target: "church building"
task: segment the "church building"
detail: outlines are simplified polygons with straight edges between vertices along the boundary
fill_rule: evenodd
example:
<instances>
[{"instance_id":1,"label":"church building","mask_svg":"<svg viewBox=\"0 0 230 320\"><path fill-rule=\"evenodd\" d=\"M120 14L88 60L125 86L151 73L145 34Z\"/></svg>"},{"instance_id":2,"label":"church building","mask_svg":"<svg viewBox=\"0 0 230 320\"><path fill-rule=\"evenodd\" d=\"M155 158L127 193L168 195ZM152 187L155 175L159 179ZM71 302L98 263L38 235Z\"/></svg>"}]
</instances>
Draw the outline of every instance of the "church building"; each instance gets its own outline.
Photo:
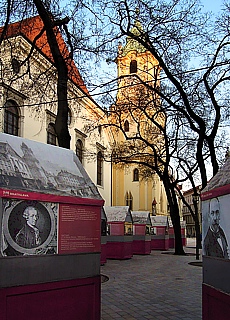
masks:
<instances>
[{"instance_id":1,"label":"church building","mask_svg":"<svg viewBox=\"0 0 230 320\"><path fill-rule=\"evenodd\" d=\"M155 112L159 99L150 92L142 82L152 84L153 82L160 87L160 70L157 60L141 44L127 36L125 46L119 44L116 62L119 80L116 104L110 109L110 121L115 123L120 119L121 130L116 131L110 126L95 125L100 123L100 119L105 119L107 114L103 108L97 104L91 96L72 58L68 66L69 75L68 88L68 100L69 110L68 127L71 138L70 147L77 155L91 179L97 187L107 206L121 206L128 205L132 211L149 211L154 215L167 215L167 202L163 185L158 176L153 173L148 179L143 177L142 170L138 161L134 164L121 165L104 160L105 154L110 154L115 146L123 146L127 151L127 140L125 136L130 137L142 134L150 136L151 142L160 145L161 141L158 132L151 122L146 120L144 112L140 112L140 106L147 105L148 110ZM0 131L13 135L54 145L58 145L54 125L57 113L57 72L51 54L45 31L42 33L43 23L40 17L36 16L8 26L5 38L0 46L0 69L1 73L0 96ZM67 59L70 54L60 32L57 32L57 40L60 48ZM132 32L138 34L143 30L137 19ZM159 114L157 121L164 122L164 117ZM129 144L128 149L132 151L136 147Z\"/></svg>"},{"instance_id":2,"label":"church building","mask_svg":"<svg viewBox=\"0 0 230 320\"><path fill-rule=\"evenodd\" d=\"M130 37L127 36L125 46L119 42L117 60L118 91L115 105L111 107L110 113L111 121L117 125L113 130L114 137L116 137L115 148L116 152L124 155L123 159L126 164L120 162L116 163L116 158L112 168L112 202L114 206L128 205L132 211L148 211L154 215L167 215L167 201L163 183L159 178L156 173L152 172L147 178L143 171L143 166L140 165L141 160L140 155L143 150L143 158L146 154L153 156L150 150L140 143L139 137L143 137L147 141L160 147L161 141L159 133L157 129L148 117L152 116L156 117L158 103L160 103L159 97L153 95L153 91L148 89L148 85L155 85L160 86L160 70L158 62L153 55L138 42ZM134 35L139 36L144 32L140 23L137 19L131 31ZM157 121L164 125L164 117L159 112Z\"/></svg>"}]
</instances>

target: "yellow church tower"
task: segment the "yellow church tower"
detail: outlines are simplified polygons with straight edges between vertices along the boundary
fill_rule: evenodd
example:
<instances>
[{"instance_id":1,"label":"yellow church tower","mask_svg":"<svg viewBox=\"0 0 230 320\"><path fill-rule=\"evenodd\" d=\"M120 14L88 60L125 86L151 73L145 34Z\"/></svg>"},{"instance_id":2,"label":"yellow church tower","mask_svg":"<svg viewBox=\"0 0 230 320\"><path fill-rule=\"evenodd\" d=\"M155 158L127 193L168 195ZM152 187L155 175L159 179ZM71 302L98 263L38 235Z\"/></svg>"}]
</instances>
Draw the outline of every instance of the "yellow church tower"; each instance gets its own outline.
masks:
<instances>
[{"instance_id":1,"label":"yellow church tower","mask_svg":"<svg viewBox=\"0 0 230 320\"><path fill-rule=\"evenodd\" d=\"M148 84L160 86L160 70L158 62L153 55L134 39L127 37L125 45L119 44L118 49L118 55L116 60L118 77L118 91L116 99L116 103L111 109L111 116L121 130L115 130L113 132L115 143L125 154L126 148L132 149L133 142L129 143L129 138L145 134L152 135L152 139L157 143L159 139L151 121L146 120L145 111L151 114L151 107L155 114L157 103L159 104L159 97L153 97L153 90L148 90ZM148 179L142 178L140 168L138 162L124 165L113 163L112 168L112 206L119 206L128 205L132 211L149 211L154 215L167 215L167 201L163 185L156 173ZM131 31L135 35L140 36L144 33L140 23L137 19ZM159 114L157 121L164 121L164 117Z\"/></svg>"}]
</instances>

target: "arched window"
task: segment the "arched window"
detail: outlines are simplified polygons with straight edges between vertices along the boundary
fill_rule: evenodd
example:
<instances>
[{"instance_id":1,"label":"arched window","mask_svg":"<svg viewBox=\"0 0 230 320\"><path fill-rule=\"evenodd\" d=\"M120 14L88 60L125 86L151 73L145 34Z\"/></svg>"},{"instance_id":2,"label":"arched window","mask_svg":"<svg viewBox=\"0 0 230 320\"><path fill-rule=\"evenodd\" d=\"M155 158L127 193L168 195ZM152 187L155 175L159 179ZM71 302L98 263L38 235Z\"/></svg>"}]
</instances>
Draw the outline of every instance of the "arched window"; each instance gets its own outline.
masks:
<instances>
[{"instance_id":1,"label":"arched window","mask_svg":"<svg viewBox=\"0 0 230 320\"><path fill-rule=\"evenodd\" d=\"M129 206L130 210L133 210L133 197L131 192L126 192L126 206Z\"/></svg>"},{"instance_id":2,"label":"arched window","mask_svg":"<svg viewBox=\"0 0 230 320\"><path fill-rule=\"evenodd\" d=\"M133 181L139 181L139 171L136 167L133 172Z\"/></svg>"},{"instance_id":3,"label":"arched window","mask_svg":"<svg viewBox=\"0 0 230 320\"><path fill-rule=\"evenodd\" d=\"M83 143L79 138L76 143L76 154L78 157L81 163L83 162Z\"/></svg>"},{"instance_id":4,"label":"arched window","mask_svg":"<svg viewBox=\"0 0 230 320\"><path fill-rule=\"evenodd\" d=\"M12 58L11 62L12 68L14 72L14 73L18 74L20 71L21 65L19 61L15 58Z\"/></svg>"},{"instance_id":5,"label":"arched window","mask_svg":"<svg viewBox=\"0 0 230 320\"><path fill-rule=\"evenodd\" d=\"M47 144L56 145L57 145L56 140L56 134L55 130L54 123L49 123L47 130Z\"/></svg>"},{"instance_id":6,"label":"arched window","mask_svg":"<svg viewBox=\"0 0 230 320\"><path fill-rule=\"evenodd\" d=\"M103 168L103 156L101 151L100 150L97 154L97 185L103 186L102 185L103 180L102 178L103 170L102 172Z\"/></svg>"},{"instance_id":7,"label":"arched window","mask_svg":"<svg viewBox=\"0 0 230 320\"><path fill-rule=\"evenodd\" d=\"M17 105L15 101L11 100L10 100L8 101L7 101L4 107L5 110L4 115L4 132L13 135L18 136L19 134L19 110Z\"/></svg>"},{"instance_id":8,"label":"arched window","mask_svg":"<svg viewBox=\"0 0 230 320\"><path fill-rule=\"evenodd\" d=\"M130 75L132 73L136 73L137 71L137 61L135 60L131 60L130 65Z\"/></svg>"},{"instance_id":9,"label":"arched window","mask_svg":"<svg viewBox=\"0 0 230 320\"><path fill-rule=\"evenodd\" d=\"M129 124L128 120L125 120L124 125L124 130L125 132L129 132Z\"/></svg>"}]
</instances>

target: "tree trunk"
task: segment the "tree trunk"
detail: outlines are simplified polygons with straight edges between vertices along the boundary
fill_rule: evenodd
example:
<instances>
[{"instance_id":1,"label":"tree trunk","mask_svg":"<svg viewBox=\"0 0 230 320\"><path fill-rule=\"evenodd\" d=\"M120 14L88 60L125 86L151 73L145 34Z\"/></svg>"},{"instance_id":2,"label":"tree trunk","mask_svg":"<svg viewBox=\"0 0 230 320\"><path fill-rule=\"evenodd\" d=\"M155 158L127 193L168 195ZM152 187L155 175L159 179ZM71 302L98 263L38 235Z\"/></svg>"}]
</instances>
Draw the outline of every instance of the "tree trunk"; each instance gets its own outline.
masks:
<instances>
[{"instance_id":1,"label":"tree trunk","mask_svg":"<svg viewBox=\"0 0 230 320\"><path fill-rule=\"evenodd\" d=\"M207 173L206 171L204 159L202 151L203 151L204 135L202 134L201 133L198 139L197 148L196 157L200 172L201 176L202 186L202 190L207 184Z\"/></svg>"},{"instance_id":2,"label":"tree trunk","mask_svg":"<svg viewBox=\"0 0 230 320\"><path fill-rule=\"evenodd\" d=\"M58 99L58 110L55 123L55 129L57 136L59 146L65 148L70 149L70 139L71 139L68 128L68 111L67 90L67 84L68 78L65 74L61 76L62 72L59 72L58 79L57 91Z\"/></svg>"},{"instance_id":3,"label":"tree trunk","mask_svg":"<svg viewBox=\"0 0 230 320\"><path fill-rule=\"evenodd\" d=\"M175 240L175 255L185 255L185 253L183 247L181 232L179 209L176 194L174 187L167 178L163 181L165 189L170 210L170 217L171 217L174 230Z\"/></svg>"},{"instance_id":4,"label":"tree trunk","mask_svg":"<svg viewBox=\"0 0 230 320\"><path fill-rule=\"evenodd\" d=\"M70 149L70 139L71 139L68 128L68 100L67 91L68 73L68 69L64 58L60 50L59 45L57 41L56 34L54 27L54 23L49 13L46 9L43 2L40 0L33 0L36 7L45 27L47 38L49 45L53 58L56 69L57 67L58 79L57 88L58 106L58 110L56 119L55 124L55 129L58 141L60 147Z\"/></svg>"},{"instance_id":5,"label":"tree trunk","mask_svg":"<svg viewBox=\"0 0 230 320\"><path fill-rule=\"evenodd\" d=\"M208 138L208 143L210 154L211 161L213 169L213 175L214 175L218 172L219 168L219 167L216 157L216 153L214 144L214 140L210 138L209 140Z\"/></svg>"}]
</instances>

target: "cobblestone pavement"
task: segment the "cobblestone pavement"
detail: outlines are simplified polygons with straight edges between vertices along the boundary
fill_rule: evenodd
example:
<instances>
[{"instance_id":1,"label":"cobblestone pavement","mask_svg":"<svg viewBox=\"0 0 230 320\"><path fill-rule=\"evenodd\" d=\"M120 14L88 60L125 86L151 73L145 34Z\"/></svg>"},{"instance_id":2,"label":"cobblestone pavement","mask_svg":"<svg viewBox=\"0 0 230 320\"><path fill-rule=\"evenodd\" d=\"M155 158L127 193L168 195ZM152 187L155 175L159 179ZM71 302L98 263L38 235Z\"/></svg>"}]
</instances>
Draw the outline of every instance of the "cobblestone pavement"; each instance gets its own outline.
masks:
<instances>
[{"instance_id":1,"label":"cobblestone pavement","mask_svg":"<svg viewBox=\"0 0 230 320\"><path fill-rule=\"evenodd\" d=\"M126 260L107 260L107 263L101 267L101 274L108 276L109 281L102 283L102 295L101 320L119 319L132 320L134 319L139 320L149 319L156 320L202 320L201 311L202 303L201 299L202 293L202 267L189 264L191 262L198 262L195 259L195 249L190 247L188 243L185 251L190 254L186 256L174 256L171 251L164 253L160 251L152 251L149 256L135 255L132 259Z\"/></svg>"}]
</instances>

